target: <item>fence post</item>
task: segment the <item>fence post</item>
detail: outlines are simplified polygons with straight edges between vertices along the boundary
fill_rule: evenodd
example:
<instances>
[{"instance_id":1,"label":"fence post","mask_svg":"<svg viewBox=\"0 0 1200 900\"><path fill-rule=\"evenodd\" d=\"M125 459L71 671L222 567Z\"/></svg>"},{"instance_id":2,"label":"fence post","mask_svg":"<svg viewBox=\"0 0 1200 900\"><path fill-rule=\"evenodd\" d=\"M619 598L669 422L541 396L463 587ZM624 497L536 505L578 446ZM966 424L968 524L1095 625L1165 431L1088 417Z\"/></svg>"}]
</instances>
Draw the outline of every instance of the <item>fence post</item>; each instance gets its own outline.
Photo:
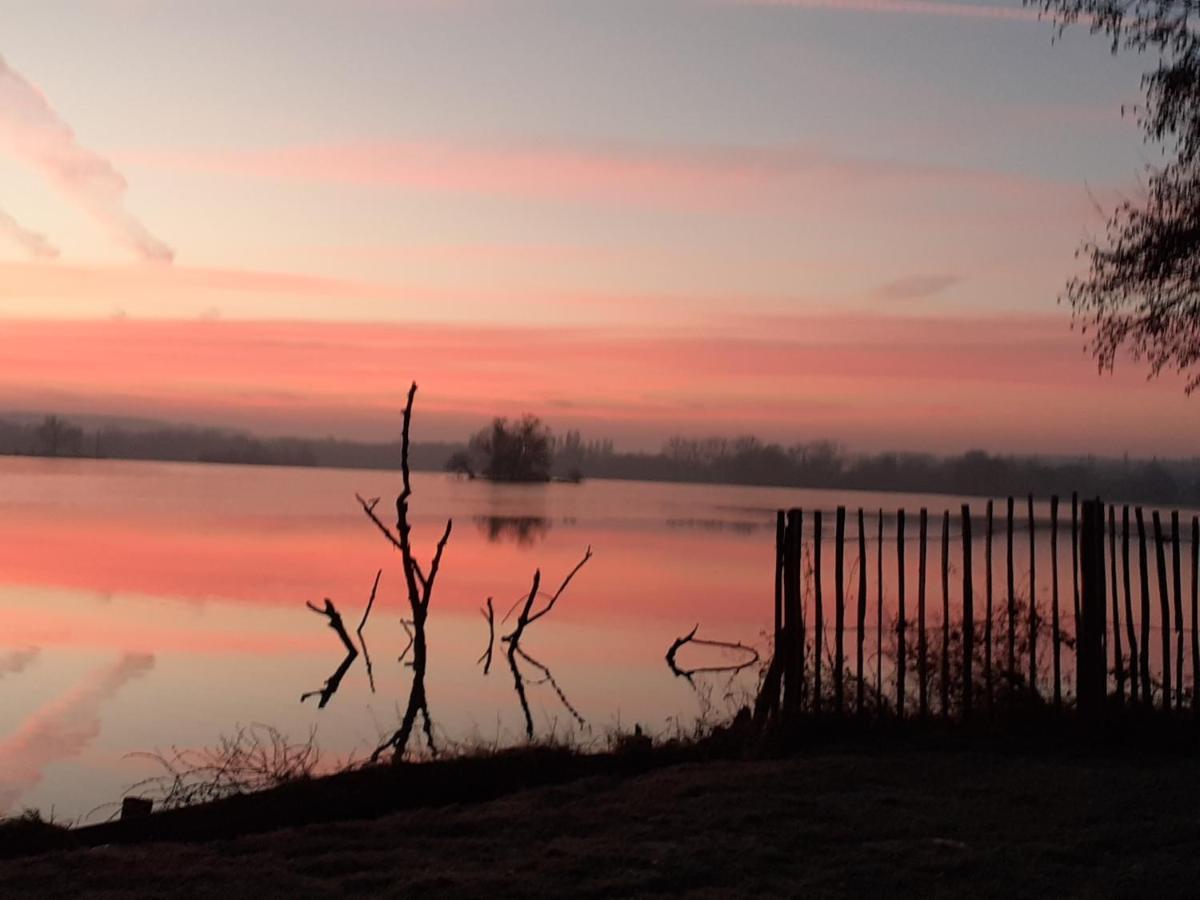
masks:
<instances>
[{"instance_id":1,"label":"fence post","mask_svg":"<svg viewBox=\"0 0 1200 900\"><path fill-rule=\"evenodd\" d=\"M962 544L963 566L962 576L963 582L962 592L963 626L962 639L963 661L962 715L965 721L970 719L972 711L973 688L974 612L972 562L972 534L970 509L968 504L962 504L961 510L962 522Z\"/></svg>"},{"instance_id":2,"label":"fence post","mask_svg":"<svg viewBox=\"0 0 1200 900\"><path fill-rule=\"evenodd\" d=\"M784 670L783 678L784 692L784 714L793 715L800 709L802 677L798 647L802 639L800 635L801 631L799 593L799 582L800 568L797 551L799 543L795 536L799 526L800 510L791 508L787 513L781 541L782 569L782 632L785 646L781 648Z\"/></svg>"},{"instance_id":3,"label":"fence post","mask_svg":"<svg viewBox=\"0 0 1200 900\"><path fill-rule=\"evenodd\" d=\"M1106 630L1106 594L1104 556L1104 516L1102 503L1098 500L1085 500L1082 504L1082 520L1079 535L1080 624L1077 639L1077 692L1080 715L1086 720L1096 722L1102 715L1106 699L1107 680L1105 642Z\"/></svg>"}]
</instances>

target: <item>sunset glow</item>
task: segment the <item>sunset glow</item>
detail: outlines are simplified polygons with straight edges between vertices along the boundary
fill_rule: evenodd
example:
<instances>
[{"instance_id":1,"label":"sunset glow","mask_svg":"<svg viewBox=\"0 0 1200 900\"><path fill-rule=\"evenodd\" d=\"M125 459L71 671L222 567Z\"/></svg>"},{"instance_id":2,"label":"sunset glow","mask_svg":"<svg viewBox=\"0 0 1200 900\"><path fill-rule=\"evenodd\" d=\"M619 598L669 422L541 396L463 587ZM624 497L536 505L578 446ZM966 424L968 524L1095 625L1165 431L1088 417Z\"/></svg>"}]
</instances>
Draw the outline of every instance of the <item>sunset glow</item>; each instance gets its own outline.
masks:
<instances>
[{"instance_id":1,"label":"sunset glow","mask_svg":"<svg viewBox=\"0 0 1200 900\"><path fill-rule=\"evenodd\" d=\"M129 416L231 426L272 434L393 438L401 390L416 377L426 397L423 439L458 439L493 415L529 412L632 449L654 448L671 435L755 433L777 441L836 438L854 449L998 450L1187 456L1194 448L1191 405L1172 376L1149 384L1134 363L1099 376L1056 300L1080 238L1104 225L1100 207L1135 188L1140 144L1119 109L1136 89L1136 69L1081 41L1049 51L1050 26L1021 6L974 3L660 0L648 3L340 3L262 4L238 17L237 41L225 41L230 3L87 3L64 34L57 2L22 12L6 35L0 109L0 410ZM121 76L110 71L107 52L138 61ZM948 83L945 58L975 53ZM623 25L635 8L651 46ZM711 43L720 40L722 66L711 65ZM256 50L271 43L269 69Z\"/></svg>"}]
</instances>

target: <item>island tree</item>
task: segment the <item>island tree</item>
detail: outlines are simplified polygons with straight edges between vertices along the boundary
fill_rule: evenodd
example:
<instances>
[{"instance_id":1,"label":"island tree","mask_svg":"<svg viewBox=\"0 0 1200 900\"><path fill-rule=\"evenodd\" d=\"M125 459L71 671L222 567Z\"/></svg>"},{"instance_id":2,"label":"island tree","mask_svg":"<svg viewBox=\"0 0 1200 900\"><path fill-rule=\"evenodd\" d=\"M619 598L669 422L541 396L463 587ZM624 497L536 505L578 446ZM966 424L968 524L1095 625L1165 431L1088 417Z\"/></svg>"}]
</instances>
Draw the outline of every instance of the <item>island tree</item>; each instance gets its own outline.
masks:
<instances>
[{"instance_id":1,"label":"island tree","mask_svg":"<svg viewBox=\"0 0 1200 900\"><path fill-rule=\"evenodd\" d=\"M537 416L526 415L518 421L512 422L504 418L495 418L491 425L479 431L470 439L469 448L472 455L479 459L484 475L492 480L515 482L541 482L549 480L553 461L553 439L550 431Z\"/></svg>"}]
</instances>

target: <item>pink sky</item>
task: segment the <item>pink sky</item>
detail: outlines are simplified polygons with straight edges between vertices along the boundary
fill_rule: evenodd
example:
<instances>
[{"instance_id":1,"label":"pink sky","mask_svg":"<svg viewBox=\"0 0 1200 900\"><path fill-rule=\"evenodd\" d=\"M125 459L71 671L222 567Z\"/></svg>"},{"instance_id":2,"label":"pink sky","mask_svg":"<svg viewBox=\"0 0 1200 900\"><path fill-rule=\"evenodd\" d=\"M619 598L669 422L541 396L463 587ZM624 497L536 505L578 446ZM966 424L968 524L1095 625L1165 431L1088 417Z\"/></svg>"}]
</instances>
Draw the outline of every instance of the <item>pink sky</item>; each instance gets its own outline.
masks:
<instances>
[{"instance_id":1,"label":"pink sky","mask_svg":"<svg viewBox=\"0 0 1200 900\"><path fill-rule=\"evenodd\" d=\"M1148 384L1140 367L1123 361L1114 377L1098 374L1057 300L1080 238L1104 225L1102 209L1131 191L1145 150L1116 110L1137 93L1137 70L1083 39L1050 47L1051 27L1019 4L886 0L658 0L638 5L582 2L572 14L535 4L338 4L317 0L249 11L232 3L86 4L70 9L78 31L56 28L55 1L15 17L0 66L0 410L140 416L298 434L391 438L404 388L412 378L423 386L419 439L460 439L491 416L531 413L629 448L654 448L671 434L751 433L785 442L830 437L858 449L993 450L1189 456L1194 450L1194 407L1173 375ZM138 63L116 71L112 53Z\"/></svg>"}]
</instances>

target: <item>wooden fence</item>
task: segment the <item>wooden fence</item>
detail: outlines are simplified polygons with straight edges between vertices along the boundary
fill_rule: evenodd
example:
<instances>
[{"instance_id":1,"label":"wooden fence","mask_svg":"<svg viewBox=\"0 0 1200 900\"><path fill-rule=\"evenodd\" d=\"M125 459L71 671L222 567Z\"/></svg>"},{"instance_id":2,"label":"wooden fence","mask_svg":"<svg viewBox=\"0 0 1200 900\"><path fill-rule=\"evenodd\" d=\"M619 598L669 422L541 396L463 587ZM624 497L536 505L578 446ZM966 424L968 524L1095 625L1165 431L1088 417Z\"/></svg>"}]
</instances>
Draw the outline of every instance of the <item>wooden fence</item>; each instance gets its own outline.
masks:
<instances>
[{"instance_id":1,"label":"wooden fence","mask_svg":"<svg viewBox=\"0 0 1200 900\"><path fill-rule=\"evenodd\" d=\"M1069 523L1055 496L1039 516L1032 495L1019 505L1010 496L999 516L991 500L981 512L964 503L954 516L948 509L937 518L920 508L915 524L905 510L868 512L860 508L848 523L846 507L837 507L831 524L823 510L784 509L777 513L774 634L779 703L784 714L883 715L964 719L1015 707L1040 706L1094 716L1115 708L1134 707L1199 715L1200 641L1197 610L1200 551L1200 517L1192 516L1190 543L1180 535L1180 515L1118 507L1071 496ZM1069 559L1059 557L1062 540L1069 541ZM1028 547L1017 549L1018 532L1025 531ZM1000 585L997 565L1004 565L1004 581ZM1184 563L1190 592L1184 596ZM833 583L828 581L831 554Z\"/></svg>"}]
</instances>

